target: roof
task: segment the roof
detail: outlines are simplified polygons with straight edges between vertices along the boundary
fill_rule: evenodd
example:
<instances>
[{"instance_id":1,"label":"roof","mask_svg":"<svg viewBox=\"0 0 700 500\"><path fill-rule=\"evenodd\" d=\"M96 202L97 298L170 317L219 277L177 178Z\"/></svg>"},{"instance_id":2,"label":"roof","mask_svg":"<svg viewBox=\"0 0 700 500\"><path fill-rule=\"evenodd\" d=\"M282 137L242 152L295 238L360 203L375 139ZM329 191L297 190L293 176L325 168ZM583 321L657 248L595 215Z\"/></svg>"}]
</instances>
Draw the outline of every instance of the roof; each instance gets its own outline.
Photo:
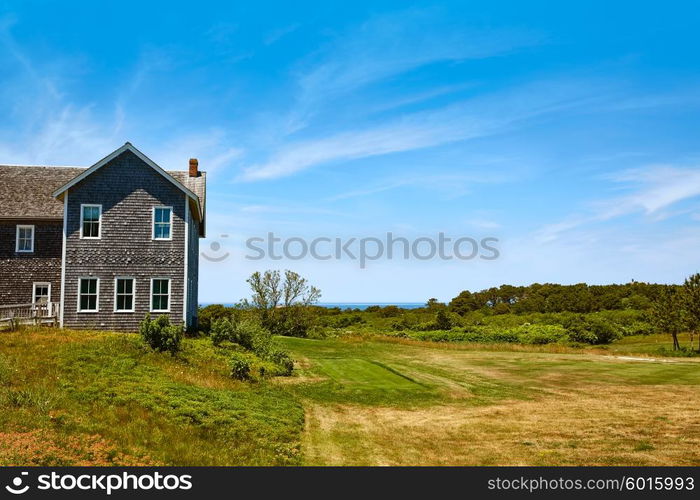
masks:
<instances>
[{"instance_id":1,"label":"roof","mask_svg":"<svg viewBox=\"0 0 700 500\"><path fill-rule=\"evenodd\" d=\"M165 171L130 144L127 143L89 168L77 167L0 165L0 178L3 186L0 190L0 219L32 218L37 219L63 219L63 210L62 195L67 190L126 150L133 152L189 197L197 218L202 221L200 234L204 235L204 211L206 195L206 173L201 171L197 177L190 177L188 171Z\"/></svg>"},{"instance_id":2,"label":"roof","mask_svg":"<svg viewBox=\"0 0 700 500\"><path fill-rule=\"evenodd\" d=\"M63 203L53 198L52 193L61 186L84 171L83 167L18 166L0 165L0 176L2 187L0 191L0 218L63 218Z\"/></svg>"}]
</instances>

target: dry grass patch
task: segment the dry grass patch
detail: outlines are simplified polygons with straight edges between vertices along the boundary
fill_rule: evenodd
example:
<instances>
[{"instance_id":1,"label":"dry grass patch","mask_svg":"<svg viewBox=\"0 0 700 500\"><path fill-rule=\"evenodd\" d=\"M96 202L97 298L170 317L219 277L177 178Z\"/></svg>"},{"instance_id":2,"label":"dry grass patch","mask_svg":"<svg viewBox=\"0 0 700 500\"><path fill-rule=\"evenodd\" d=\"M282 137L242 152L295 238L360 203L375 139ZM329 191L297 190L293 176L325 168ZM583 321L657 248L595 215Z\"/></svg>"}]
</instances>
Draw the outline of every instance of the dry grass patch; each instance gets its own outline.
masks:
<instances>
[{"instance_id":1,"label":"dry grass patch","mask_svg":"<svg viewBox=\"0 0 700 500\"><path fill-rule=\"evenodd\" d=\"M697 418L697 409L700 405L700 389L678 385L623 387L602 384L588 387L584 390L546 396L530 401L510 401L485 407L469 407L457 404L415 409L405 409L351 405L310 405L307 410L307 427L303 447L307 463L330 465L700 465L700 422Z\"/></svg>"},{"instance_id":2,"label":"dry grass patch","mask_svg":"<svg viewBox=\"0 0 700 500\"><path fill-rule=\"evenodd\" d=\"M0 465L47 466L60 466L64 465L85 466L136 466L159 465L147 457L138 457L125 454L119 451L114 444L98 435L73 435L63 436L50 430L42 429L23 432L0 432Z\"/></svg>"}]
</instances>

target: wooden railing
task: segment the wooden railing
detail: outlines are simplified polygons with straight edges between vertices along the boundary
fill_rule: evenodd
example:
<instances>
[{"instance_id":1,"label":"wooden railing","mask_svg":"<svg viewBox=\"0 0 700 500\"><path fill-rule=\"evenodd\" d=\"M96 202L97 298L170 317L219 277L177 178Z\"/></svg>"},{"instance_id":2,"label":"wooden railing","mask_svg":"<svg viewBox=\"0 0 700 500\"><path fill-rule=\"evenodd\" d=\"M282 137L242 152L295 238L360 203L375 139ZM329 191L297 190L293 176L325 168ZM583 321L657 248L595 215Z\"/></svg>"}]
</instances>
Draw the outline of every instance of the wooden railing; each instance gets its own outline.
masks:
<instances>
[{"instance_id":1,"label":"wooden railing","mask_svg":"<svg viewBox=\"0 0 700 500\"><path fill-rule=\"evenodd\" d=\"M37 303L6 305L0 305L0 325L8 325L12 330L21 324L45 324L49 323L55 326L60 316L60 303L56 302L37 302Z\"/></svg>"}]
</instances>

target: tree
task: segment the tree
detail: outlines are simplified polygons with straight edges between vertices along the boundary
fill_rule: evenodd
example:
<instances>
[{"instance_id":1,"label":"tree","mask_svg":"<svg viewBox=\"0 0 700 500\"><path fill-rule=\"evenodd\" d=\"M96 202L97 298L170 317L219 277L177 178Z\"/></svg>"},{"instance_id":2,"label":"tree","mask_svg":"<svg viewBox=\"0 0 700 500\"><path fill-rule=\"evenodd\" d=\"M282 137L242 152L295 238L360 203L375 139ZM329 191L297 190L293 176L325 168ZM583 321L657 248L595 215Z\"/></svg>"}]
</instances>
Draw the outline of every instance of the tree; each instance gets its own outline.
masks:
<instances>
[{"instance_id":1,"label":"tree","mask_svg":"<svg viewBox=\"0 0 700 500\"><path fill-rule=\"evenodd\" d=\"M685 280L683 290L683 300L687 314L688 325L691 332L691 348L693 348L693 340L695 335L700 327L700 273L696 273ZM700 352L700 337L698 343L698 349Z\"/></svg>"},{"instance_id":2,"label":"tree","mask_svg":"<svg viewBox=\"0 0 700 500\"><path fill-rule=\"evenodd\" d=\"M469 291L465 290L452 300L449 304L450 309L454 312L460 315L464 315L469 312L476 310L483 306L483 304L479 302L477 297Z\"/></svg>"},{"instance_id":3,"label":"tree","mask_svg":"<svg viewBox=\"0 0 700 500\"><path fill-rule=\"evenodd\" d=\"M678 334L682 331L684 326L683 315L683 298L676 287L668 285L661 290L652 306L652 318L658 329L666 333L671 333L673 340L673 350L680 350L680 345L678 339Z\"/></svg>"},{"instance_id":4,"label":"tree","mask_svg":"<svg viewBox=\"0 0 700 500\"><path fill-rule=\"evenodd\" d=\"M310 285L308 281L295 272L288 270L284 271L284 279L279 271L268 270L263 273L257 272L253 273L247 281L251 288L252 293L251 302L252 307L258 311L262 325L274 335L305 336L313 321L313 314L309 306L317 302L321 295L320 289Z\"/></svg>"},{"instance_id":5,"label":"tree","mask_svg":"<svg viewBox=\"0 0 700 500\"><path fill-rule=\"evenodd\" d=\"M436 310L445 309L446 307L445 303L439 302L437 298L431 298L426 302L425 306L428 310L432 311Z\"/></svg>"}]
</instances>

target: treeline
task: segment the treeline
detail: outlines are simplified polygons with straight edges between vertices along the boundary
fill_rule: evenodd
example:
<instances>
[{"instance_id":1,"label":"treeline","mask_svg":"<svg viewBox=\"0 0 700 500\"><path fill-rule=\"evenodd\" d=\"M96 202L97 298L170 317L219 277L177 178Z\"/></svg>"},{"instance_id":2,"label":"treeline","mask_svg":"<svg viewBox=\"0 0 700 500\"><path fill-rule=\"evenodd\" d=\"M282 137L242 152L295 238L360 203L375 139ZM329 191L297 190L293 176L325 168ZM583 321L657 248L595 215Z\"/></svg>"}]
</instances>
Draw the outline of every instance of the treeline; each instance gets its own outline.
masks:
<instances>
[{"instance_id":1,"label":"treeline","mask_svg":"<svg viewBox=\"0 0 700 500\"><path fill-rule=\"evenodd\" d=\"M477 292L464 291L450 301L448 309L460 315L486 308L494 314L521 313L556 313L563 312L586 313L621 309L648 310L669 285L652 284L634 281L626 284L600 285L589 285L584 283L572 285L542 284L537 283L527 286L502 285ZM680 288L680 284L670 286Z\"/></svg>"}]
</instances>

